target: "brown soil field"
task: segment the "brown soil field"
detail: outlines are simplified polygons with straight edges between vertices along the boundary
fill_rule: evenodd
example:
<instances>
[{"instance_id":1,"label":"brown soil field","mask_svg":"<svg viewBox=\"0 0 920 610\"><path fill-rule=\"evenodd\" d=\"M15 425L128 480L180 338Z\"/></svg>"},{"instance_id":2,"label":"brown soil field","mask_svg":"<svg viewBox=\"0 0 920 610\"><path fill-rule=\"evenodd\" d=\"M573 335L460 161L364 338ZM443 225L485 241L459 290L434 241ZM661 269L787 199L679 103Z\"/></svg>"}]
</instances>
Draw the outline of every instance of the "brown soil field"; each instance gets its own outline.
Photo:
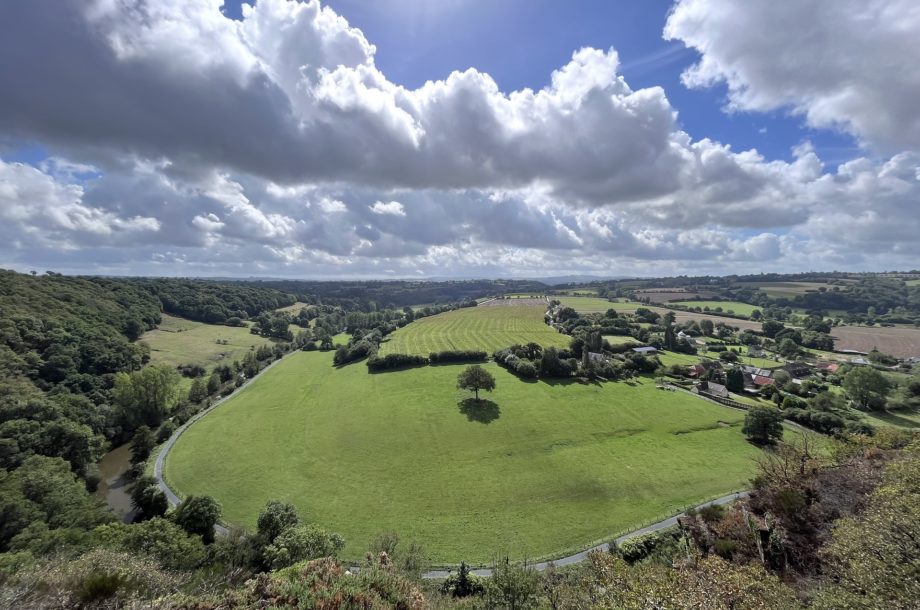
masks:
<instances>
[{"instance_id":1,"label":"brown soil field","mask_svg":"<svg viewBox=\"0 0 920 610\"><path fill-rule=\"evenodd\" d=\"M840 350L855 350L863 352L868 352L875 348L884 353L903 358L920 356L920 329L904 328L879 327L841 326L832 329L831 335L836 338L835 349Z\"/></svg>"},{"instance_id":2,"label":"brown soil field","mask_svg":"<svg viewBox=\"0 0 920 610\"><path fill-rule=\"evenodd\" d=\"M647 297L653 301L663 303L670 301L675 301L693 299L698 296L701 299L706 299L717 296L715 292L707 291L668 290L643 290L637 291L637 296Z\"/></svg>"}]
</instances>

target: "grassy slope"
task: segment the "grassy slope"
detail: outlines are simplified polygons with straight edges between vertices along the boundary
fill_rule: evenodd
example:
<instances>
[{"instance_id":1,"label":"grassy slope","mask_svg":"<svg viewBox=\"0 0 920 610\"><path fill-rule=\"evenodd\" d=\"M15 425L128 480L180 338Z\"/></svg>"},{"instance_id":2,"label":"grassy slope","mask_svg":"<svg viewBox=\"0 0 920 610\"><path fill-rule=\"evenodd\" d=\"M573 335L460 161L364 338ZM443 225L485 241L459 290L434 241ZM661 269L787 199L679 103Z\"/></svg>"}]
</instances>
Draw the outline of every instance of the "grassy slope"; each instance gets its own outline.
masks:
<instances>
[{"instance_id":1,"label":"grassy slope","mask_svg":"<svg viewBox=\"0 0 920 610\"><path fill-rule=\"evenodd\" d=\"M721 307L724 312L733 311L736 315L750 316L755 309L759 309L758 307L746 303L727 301L701 300L699 301L676 301L671 304L692 307L698 307L703 308L708 307L712 310L717 307ZM719 312L711 312L717 315Z\"/></svg>"},{"instance_id":2,"label":"grassy slope","mask_svg":"<svg viewBox=\"0 0 920 610\"><path fill-rule=\"evenodd\" d=\"M211 370L220 363L230 363L243 357L252 347L257 348L271 340L251 334L248 327L234 328L221 325L211 325L163 314L161 323L158 328L144 334L140 339L151 347L151 363L175 366L190 363L198 363ZM218 339L228 339L228 345L216 344Z\"/></svg>"},{"instance_id":3,"label":"grassy slope","mask_svg":"<svg viewBox=\"0 0 920 610\"><path fill-rule=\"evenodd\" d=\"M392 333L387 341L381 345L380 354L398 353L428 355L431 351L480 349L489 352L517 343L535 342L545 346L568 347L570 338L550 328L543 321L544 309L540 307L485 306L456 310L420 319Z\"/></svg>"},{"instance_id":4,"label":"grassy slope","mask_svg":"<svg viewBox=\"0 0 920 610\"><path fill-rule=\"evenodd\" d=\"M294 502L305 517L346 536L345 557L355 560L377 532L392 531L421 541L434 562L487 561L500 551L531 559L576 548L675 511L679 507L745 486L757 451L742 439L739 428L743 413L716 406L683 393L661 392L650 381L599 385L524 383L493 364L486 365L497 378L497 390L487 397L497 402L498 418L488 423L470 420L458 407L465 395L454 388L461 366L441 366L370 375L361 364L332 369L329 354L300 352L289 357L226 404L191 427L180 439L166 462L166 478L183 493L211 493L223 503L226 519L252 527L264 502L275 497Z\"/></svg>"}]
</instances>

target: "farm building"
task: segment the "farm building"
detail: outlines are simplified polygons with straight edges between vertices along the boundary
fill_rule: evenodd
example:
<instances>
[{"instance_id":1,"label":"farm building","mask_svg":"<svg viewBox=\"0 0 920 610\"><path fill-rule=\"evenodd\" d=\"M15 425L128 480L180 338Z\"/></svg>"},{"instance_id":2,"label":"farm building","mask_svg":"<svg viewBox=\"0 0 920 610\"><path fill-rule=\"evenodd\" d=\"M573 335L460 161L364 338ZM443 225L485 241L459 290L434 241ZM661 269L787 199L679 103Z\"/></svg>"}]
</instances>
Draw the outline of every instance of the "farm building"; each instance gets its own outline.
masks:
<instances>
[{"instance_id":1,"label":"farm building","mask_svg":"<svg viewBox=\"0 0 920 610\"><path fill-rule=\"evenodd\" d=\"M812 368L809 364L799 362L789 363L779 368L786 371L794 378L801 378L809 376L813 372Z\"/></svg>"},{"instance_id":2,"label":"farm building","mask_svg":"<svg viewBox=\"0 0 920 610\"><path fill-rule=\"evenodd\" d=\"M721 370L722 366L720 362L712 360L704 360L699 363L693 365L688 368L688 376L692 378L697 378L702 376L710 370Z\"/></svg>"},{"instance_id":3,"label":"farm building","mask_svg":"<svg viewBox=\"0 0 920 610\"><path fill-rule=\"evenodd\" d=\"M729 392L725 386L714 382L703 381L695 384L693 392L700 394L704 394L722 398L729 398Z\"/></svg>"},{"instance_id":4,"label":"farm building","mask_svg":"<svg viewBox=\"0 0 920 610\"><path fill-rule=\"evenodd\" d=\"M587 355L588 355L588 361L592 363L602 364L606 362L607 360L606 356L603 354L589 351Z\"/></svg>"},{"instance_id":5,"label":"farm building","mask_svg":"<svg viewBox=\"0 0 920 610\"><path fill-rule=\"evenodd\" d=\"M645 355L652 355L657 353L657 349L655 347L648 346L644 347L631 348L633 352Z\"/></svg>"}]
</instances>

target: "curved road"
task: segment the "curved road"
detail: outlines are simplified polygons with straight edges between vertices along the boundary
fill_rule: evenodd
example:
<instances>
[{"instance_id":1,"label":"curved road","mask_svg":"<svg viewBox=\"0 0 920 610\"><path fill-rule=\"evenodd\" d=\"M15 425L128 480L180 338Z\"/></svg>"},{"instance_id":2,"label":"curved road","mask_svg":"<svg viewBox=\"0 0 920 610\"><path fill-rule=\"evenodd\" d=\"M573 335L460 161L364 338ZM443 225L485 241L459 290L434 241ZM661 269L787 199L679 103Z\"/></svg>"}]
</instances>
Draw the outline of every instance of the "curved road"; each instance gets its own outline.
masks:
<instances>
[{"instance_id":1,"label":"curved road","mask_svg":"<svg viewBox=\"0 0 920 610\"><path fill-rule=\"evenodd\" d=\"M270 369L283 359L297 351L293 350L280 359L273 362L253 377L249 379L233 393L220 399L191 418L176 430L161 448L154 465L154 476L160 489L164 492L171 506L177 506L182 500L167 484L162 475L165 458L183 432L191 425L246 388L251 382ZM541 572L551 565L564 566L579 563L585 560L591 551L609 551L610 543L604 543L583 551L551 561L536 563L530 567ZM676 525L679 514L621 536L615 539L617 544L640 535L665 529ZM697 509L708 506L728 504L748 495L747 491L726 495L711 501L698 505ZM445 578L451 574L453 570L431 570L421 576L426 579L438 579ZM493 570L486 568L470 570L472 574L485 577L491 576ZM226 534L228 529L218 524L214 529L220 534Z\"/></svg>"}]
</instances>

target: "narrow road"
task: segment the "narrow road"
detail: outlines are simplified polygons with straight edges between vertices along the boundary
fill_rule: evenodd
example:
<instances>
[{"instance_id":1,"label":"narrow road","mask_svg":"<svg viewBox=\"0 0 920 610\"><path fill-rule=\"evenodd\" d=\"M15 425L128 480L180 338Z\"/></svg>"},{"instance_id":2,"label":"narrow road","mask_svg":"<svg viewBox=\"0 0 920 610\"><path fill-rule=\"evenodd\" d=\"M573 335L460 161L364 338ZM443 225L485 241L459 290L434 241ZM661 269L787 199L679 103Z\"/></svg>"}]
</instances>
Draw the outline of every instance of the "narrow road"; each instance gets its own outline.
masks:
<instances>
[{"instance_id":1,"label":"narrow road","mask_svg":"<svg viewBox=\"0 0 920 610\"><path fill-rule=\"evenodd\" d=\"M530 566L538 571L545 571L551 564L555 566L566 566L576 564L586 560L589 553L593 551L609 552L610 547L609 543L604 543L581 552L551 561L537 563ZM677 518L681 515L676 515L616 538L615 542L619 544L632 538L671 527L677 524ZM714 505L725 505L747 496L749 492L739 492L726 495L695 507L698 509ZM426 579L440 579L445 578L451 574L453 570L433 570L424 573L422 577ZM471 570L472 574L484 577L492 576L492 570L487 568Z\"/></svg>"},{"instance_id":2,"label":"narrow road","mask_svg":"<svg viewBox=\"0 0 920 610\"><path fill-rule=\"evenodd\" d=\"M162 447L158 454L155 462L153 475L157 482L158 487L166 496L171 506L176 506L181 502L181 498L168 486L163 477L163 466L167 455L183 432L188 429L191 425L221 405L226 401L240 393L261 375L292 354L299 350L292 350L279 359L271 363L254 376L246 381L232 393L216 401L209 407L199 412L177 429ZM229 531L224 526L216 525L214 530L220 534L225 534Z\"/></svg>"}]
</instances>

